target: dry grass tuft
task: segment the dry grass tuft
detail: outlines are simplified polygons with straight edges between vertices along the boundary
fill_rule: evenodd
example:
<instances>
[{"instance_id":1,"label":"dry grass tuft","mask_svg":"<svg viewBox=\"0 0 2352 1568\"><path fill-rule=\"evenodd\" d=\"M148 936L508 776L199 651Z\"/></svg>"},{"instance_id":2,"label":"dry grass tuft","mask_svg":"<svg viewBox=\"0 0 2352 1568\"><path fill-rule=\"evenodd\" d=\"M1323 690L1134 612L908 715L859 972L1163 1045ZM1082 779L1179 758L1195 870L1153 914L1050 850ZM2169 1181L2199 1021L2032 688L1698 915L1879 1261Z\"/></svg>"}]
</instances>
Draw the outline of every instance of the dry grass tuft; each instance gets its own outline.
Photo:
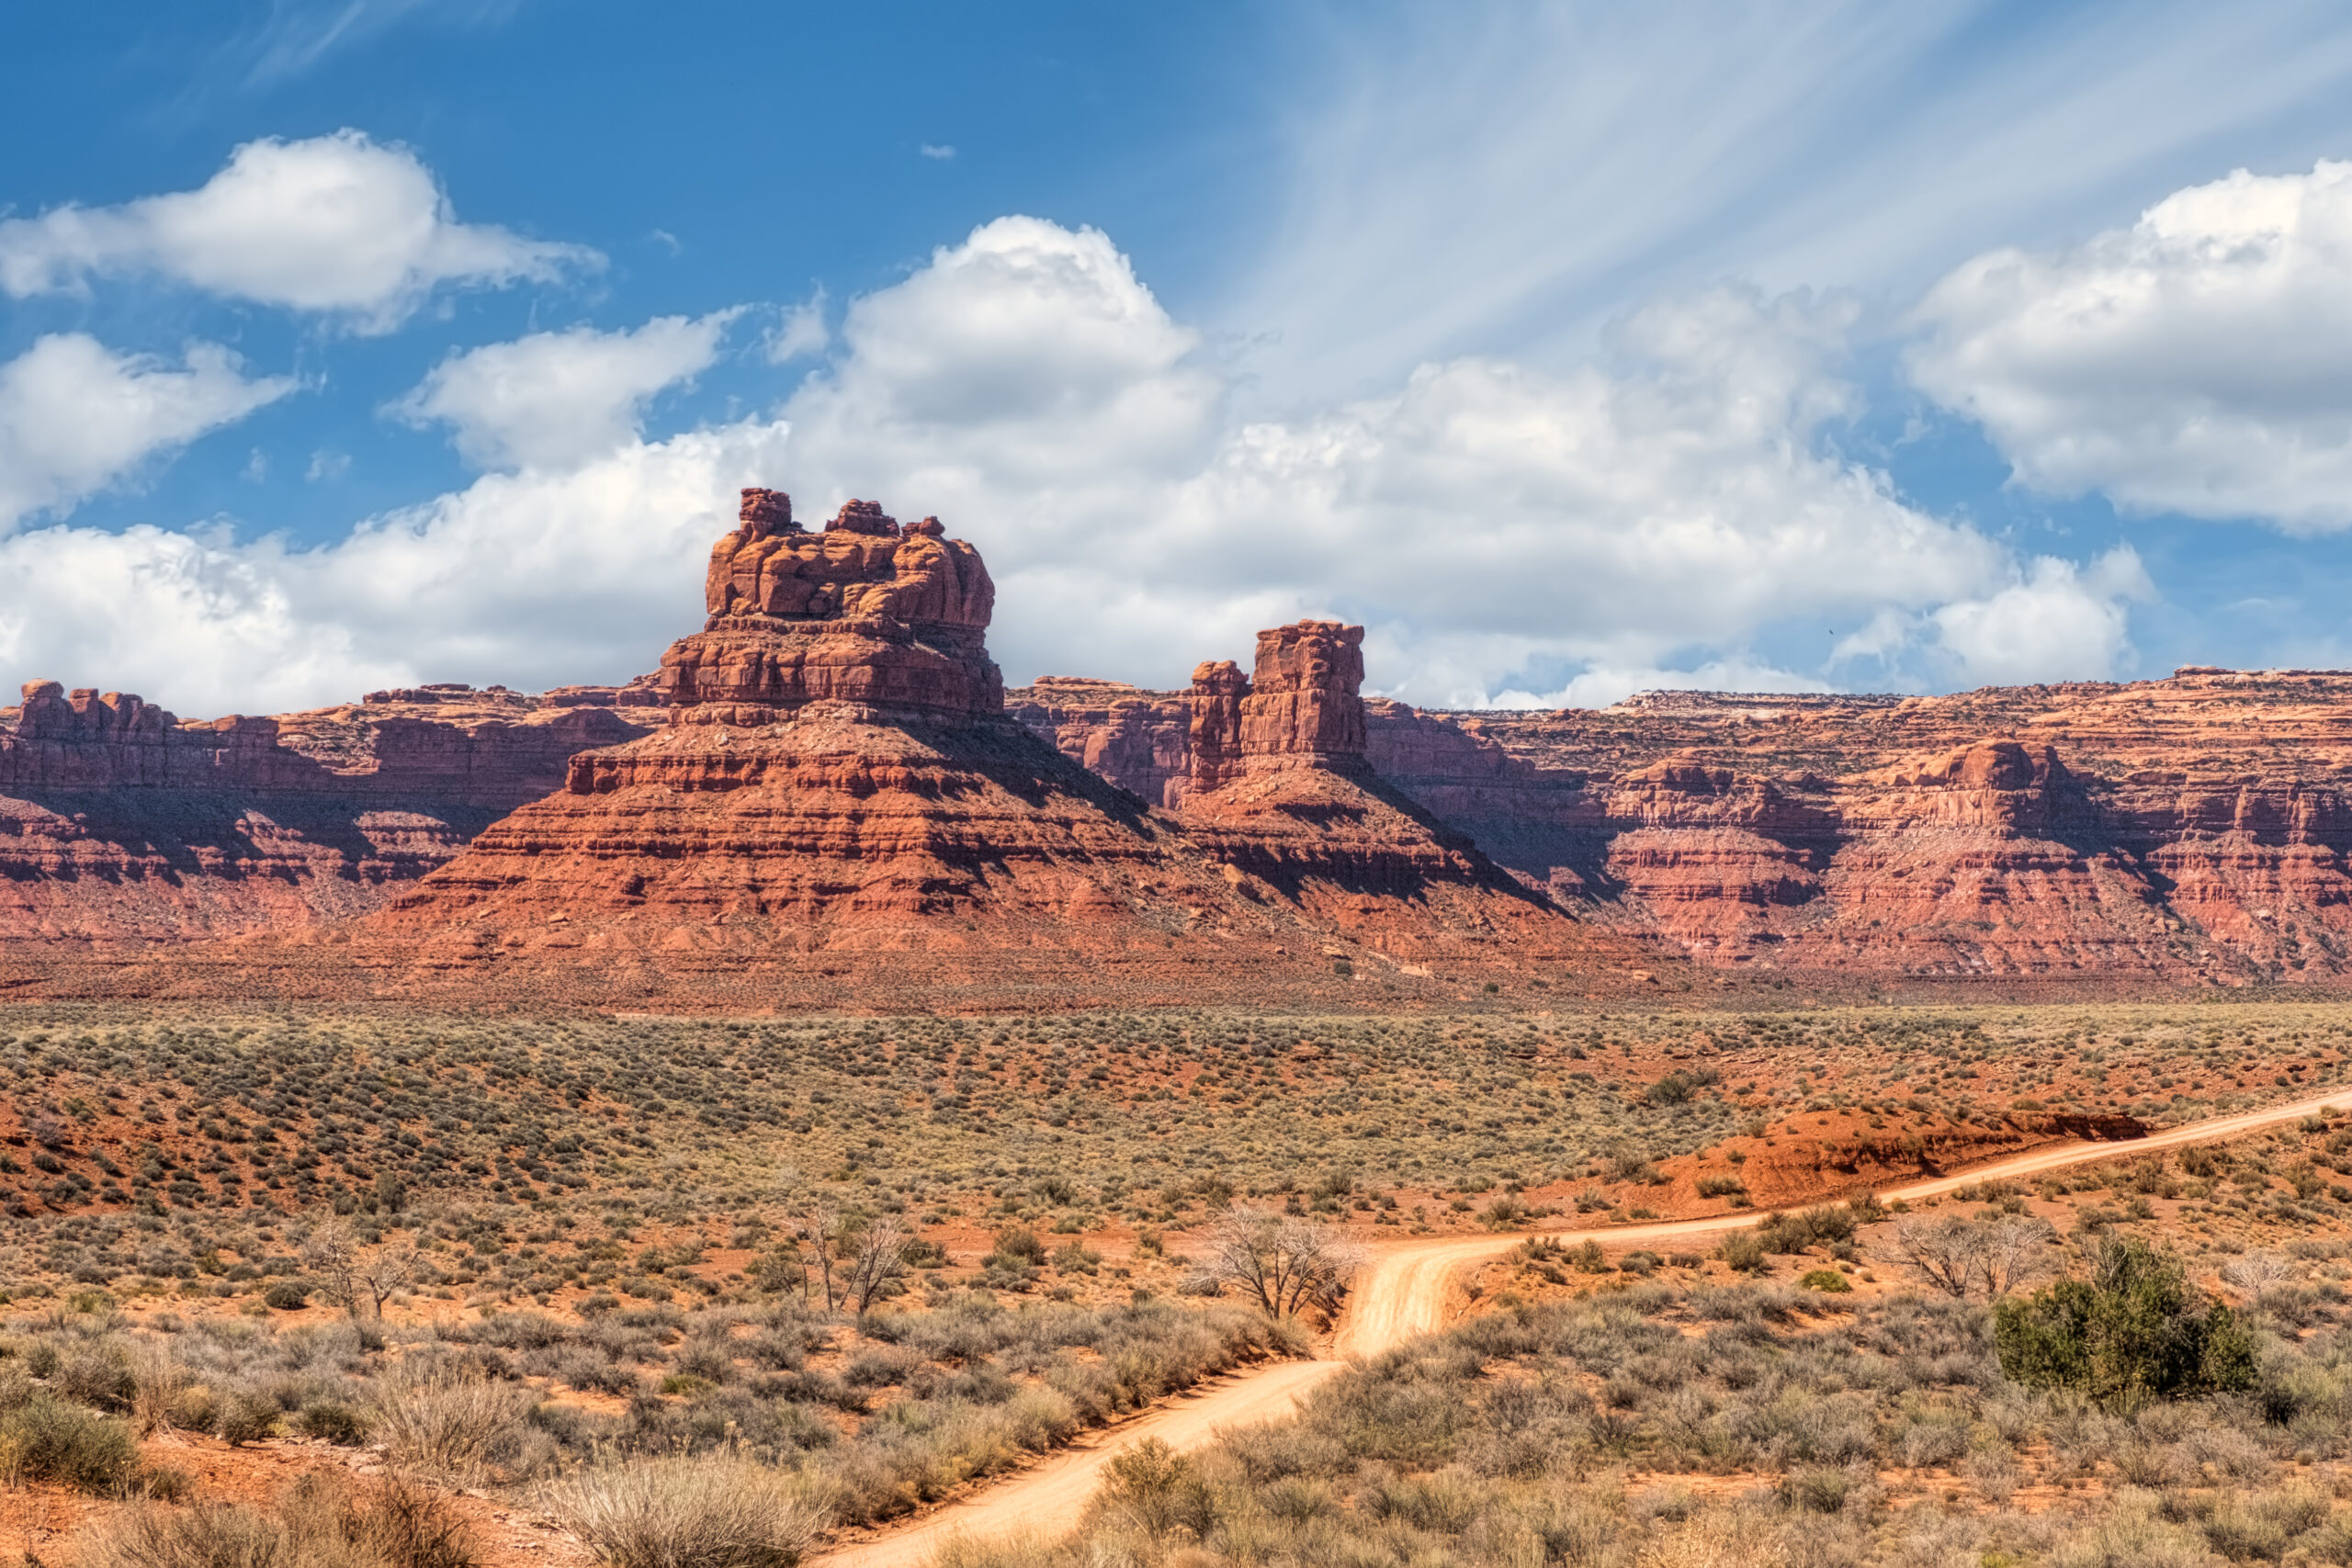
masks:
<instances>
[{"instance_id":1,"label":"dry grass tuft","mask_svg":"<svg viewBox=\"0 0 2352 1568\"><path fill-rule=\"evenodd\" d=\"M794 1568L828 1523L829 1512L798 1478L740 1457L713 1455L660 1460L587 1472L548 1491L545 1505L611 1568Z\"/></svg>"},{"instance_id":2,"label":"dry grass tuft","mask_svg":"<svg viewBox=\"0 0 2352 1568\"><path fill-rule=\"evenodd\" d=\"M478 1561L465 1526L447 1499L394 1476L362 1495L338 1475L309 1476L289 1490L275 1515L242 1505L201 1505L182 1509L152 1503L127 1510L83 1537L76 1560L79 1568L474 1568Z\"/></svg>"},{"instance_id":3,"label":"dry grass tuft","mask_svg":"<svg viewBox=\"0 0 2352 1568\"><path fill-rule=\"evenodd\" d=\"M443 1374L413 1379L385 1378L372 1404L370 1427L395 1462L463 1485L526 1479L551 1451L552 1444L526 1423L531 1396L506 1384Z\"/></svg>"}]
</instances>

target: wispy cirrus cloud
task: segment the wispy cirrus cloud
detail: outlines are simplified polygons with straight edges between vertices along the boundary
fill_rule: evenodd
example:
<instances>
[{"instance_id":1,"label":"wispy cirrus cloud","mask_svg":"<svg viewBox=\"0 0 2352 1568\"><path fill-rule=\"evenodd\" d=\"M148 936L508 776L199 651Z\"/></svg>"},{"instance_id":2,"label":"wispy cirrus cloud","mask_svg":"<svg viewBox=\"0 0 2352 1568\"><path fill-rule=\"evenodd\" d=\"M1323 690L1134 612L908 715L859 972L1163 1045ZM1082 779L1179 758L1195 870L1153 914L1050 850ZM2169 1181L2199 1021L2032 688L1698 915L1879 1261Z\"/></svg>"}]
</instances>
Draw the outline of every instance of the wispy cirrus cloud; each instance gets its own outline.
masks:
<instances>
[{"instance_id":1,"label":"wispy cirrus cloud","mask_svg":"<svg viewBox=\"0 0 2352 1568\"><path fill-rule=\"evenodd\" d=\"M2172 0L2021 8L1987 0L1929 0L1892 7L1836 0L1610 6L1564 1L1430 8L1395 4L1334 8L1309 55L1326 65L1298 81L1263 197L1274 215L1213 313L1218 327L1258 343L1251 360L1268 405L1366 391L1421 361L1497 351L1551 364L1583 355L1599 323L1632 298L1696 289L1731 275L1773 291L1830 285L1906 299L1964 254L1996 244L2055 240L2093 214L2125 219L2156 190L2210 175L2213 159L2309 158L2352 142L2352 39L2335 7L2288 0L2215 7Z\"/></svg>"},{"instance_id":2,"label":"wispy cirrus cloud","mask_svg":"<svg viewBox=\"0 0 2352 1568\"><path fill-rule=\"evenodd\" d=\"M263 85L302 75L339 51L362 46L404 24L426 21L464 26L492 25L504 20L520 8L521 0L272 0L266 16L250 29L234 37L223 51L225 60L242 71L248 85Z\"/></svg>"}]
</instances>

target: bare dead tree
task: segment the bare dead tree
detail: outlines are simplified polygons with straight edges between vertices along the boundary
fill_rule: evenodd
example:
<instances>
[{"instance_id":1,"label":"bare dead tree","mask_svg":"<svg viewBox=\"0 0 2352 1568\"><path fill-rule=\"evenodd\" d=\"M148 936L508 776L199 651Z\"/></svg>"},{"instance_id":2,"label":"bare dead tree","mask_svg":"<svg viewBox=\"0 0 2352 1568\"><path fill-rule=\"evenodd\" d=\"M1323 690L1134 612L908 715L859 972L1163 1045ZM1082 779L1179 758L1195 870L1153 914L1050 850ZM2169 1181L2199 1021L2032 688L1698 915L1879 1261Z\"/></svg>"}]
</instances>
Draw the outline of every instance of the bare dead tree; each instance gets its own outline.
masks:
<instances>
[{"instance_id":1,"label":"bare dead tree","mask_svg":"<svg viewBox=\"0 0 2352 1568\"><path fill-rule=\"evenodd\" d=\"M1335 1311L1344 1286L1362 1263L1361 1249L1326 1227L1305 1218L1261 1209L1238 1207L1229 1210L1212 1231L1207 1255L1200 1260L1198 1278L1221 1288L1231 1284L1255 1299L1263 1310L1274 1316L1292 1315L1310 1305Z\"/></svg>"},{"instance_id":2,"label":"bare dead tree","mask_svg":"<svg viewBox=\"0 0 2352 1568\"><path fill-rule=\"evenodd\" d=\"M1895 1228L1895 1247L1904 1263L1926 1283L1955 1298L1965 1298L1979 1270L1983 1237L1980 1229L1957 1216L1946 1216L1935 1222L1906 1221Z\"/></svg>"},{"instance_id":3,"label":"bare dead tree","mask_svg":"<svg viewBox=\"0 0 2352 1568\"><path fill-rule=\"evenodd\" d=\"M368 1314L380 1319L386 1301L414 1280L423 1263L422 1256L413 1241L403 1240L370 1248L345 1218L329 1214L314 1226L300 1253L306 1268L320 1278L328 1295L355 1318Z\"/></svg>"},{"instance_id":4,"label":"bare dead tree","mask_svg":"<svg viewBox=\"0 0 2352 1568\"><path fill-rule=\"evenodd\" d=\"M836 1282L833 1270L835 1244L841 1234L842 1220L838 1211L831 1203L813 1202L794 1218L792 1235L812 1248L813 1262L803 1265L803 1293L805 1301L812 1276L821 1285L825 1309L831 1313L837 1305Z\"/></svg>"},{"instance_id":5,"label":"bare dead tree","mask_svg":"<svg viewBox=\"0 0 2352 1568\"><path fill-rule=\"evenodd\" d=\"M2055 1233L2049 1222L2033 1215L2006 1215L1980 1223L1978 1273L1989 1299L1997 1299L2050 1269L2049 1244Z\"/></svg>"},{"instance_id":6,"label":"bare dead tree","mask_svg":"<svg viewBox=\"0 0 2352 1568\"><path fill-rule=\"evenodd\" d=\"M2224 1267L2221 1271L2222 1280L2240 1292L2248 1303L2257 1303L2293 1278L2295 1272L2288 1260L2276 1252L2257 1251L2246 1253Z\"/></svg>"},{"instance_id":7,"label":"bare dead tree","mask_svg":"<svg viewBox=\"0 0 2352 1568\"><path fill-rule=\"evenodd\" d=\"M913 1235L896 1217L885 1214L870 1222L853 1240L842 1283L842 1302L859 1314L866 1312L907 1271L903 1255Z\"/></svg>"},{"instance_id":8,"label":"bare dead tree","mask_svg":"<svg viewBox=\"0 0 2352 1568\"><path fill-rule=\"evenodd\" d=\"M2007 1215L1974 1221L1950 1214L1934 1222L1909 1221L1896 1227L1895 1247L1904 1263L1925 1282L1951 1296L1962 1299L1980 1289L1989 1300L2002 1296L2048 1268L2047 1245L2053 1233L2048 1222L2030 1215Z\"/></svg>"}]
</instances>

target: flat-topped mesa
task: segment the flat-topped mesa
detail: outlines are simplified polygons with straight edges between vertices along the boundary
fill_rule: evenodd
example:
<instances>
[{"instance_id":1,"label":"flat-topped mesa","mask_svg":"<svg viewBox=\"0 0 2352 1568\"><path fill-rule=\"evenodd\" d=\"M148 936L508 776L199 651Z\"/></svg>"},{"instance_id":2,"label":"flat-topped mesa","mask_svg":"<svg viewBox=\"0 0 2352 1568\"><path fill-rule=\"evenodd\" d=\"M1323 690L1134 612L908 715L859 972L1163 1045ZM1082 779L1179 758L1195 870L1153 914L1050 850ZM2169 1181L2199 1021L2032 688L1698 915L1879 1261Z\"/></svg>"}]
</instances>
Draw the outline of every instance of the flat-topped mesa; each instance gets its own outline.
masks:
<instances>
[{"instance_id":1,"label":"flat-topped mesa","mask_svg":"<svg viewBox=\"0 0 2352 1568\"><path fill-rule=\"evenodd\" d=\"M307 759L281 755L276 720L235 716L214 721L182 724L173 714L131 694L66 688L53 679L25 682L19 706L0 709L0 789L208 786L223 782L271 784L288 772L316 771Z\"/></svg>"},{"instance_id":2,"label":"flat-topped mesa","mask_svg":"<svg viewBox=\"0 0 2352 1568\"><path fill-rule=\"evenodd\" d=\"M703 633L678 641L665 655L657 682L676 724L713 723L753 727L774 723L811 701L836 700L960 715L994 715L1002 709L1002 681L984 645L995 589L975 547L946 536L936 517L900 525L875 502L852 500L820 534L796 524L787 494L765 489L745 489L738 528L714 544L706 580L707 625Z\"/></svg>"},{"instance_id":3,"label":"flat-topped mesa","mask_svg":"<svg viewBox=\"0 0 2352 1568\"><path fill-rule=\"evenodd\" d=\"M172 713L146 703L137 694L100 693L94 688L77 688L68 694L61 682L51 680L25 682L15 729L20 739L70 741L141 740L158 745L177 722Z\"/></svg>"}]
</instances>

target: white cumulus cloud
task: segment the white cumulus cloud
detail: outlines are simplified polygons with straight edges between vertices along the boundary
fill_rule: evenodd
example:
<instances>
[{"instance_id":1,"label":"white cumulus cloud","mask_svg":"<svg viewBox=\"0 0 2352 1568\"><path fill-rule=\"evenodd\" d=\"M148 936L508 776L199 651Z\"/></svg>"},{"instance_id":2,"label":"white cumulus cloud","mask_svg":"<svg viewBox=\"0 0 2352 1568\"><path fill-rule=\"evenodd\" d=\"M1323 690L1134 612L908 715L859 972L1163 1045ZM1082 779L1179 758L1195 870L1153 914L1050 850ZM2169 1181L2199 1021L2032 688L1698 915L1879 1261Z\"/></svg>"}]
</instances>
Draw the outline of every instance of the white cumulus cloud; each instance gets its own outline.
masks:
<instances>
[{"instance_id":1,"label":"white cumulus cloud","mask_svg":"<svg viewBox=\"0 0 2352 1568\"><path fill-rule=\"evenodd\" d=\"M1984 596L1957 601L1939 607L1931 615L1942 647L1968 677L1987 683L2010 683L2063 679L2102 679L2115 673L2129 649L2127 604L2154 598L2154 589L2135 552L2123 546L2082 567L2056 558L2037 557L2012 583Z\"/></svg>"},{"instance_id":2,"label":"white cumulus cloud","mask_svg":"<svg viewBox=\"0 0 2352 1568\"><path fill-rule=\"evenodd\" d=\"M43 335L19 357L0 366L0 532L37 512L64 508L134 473L146 460L238 419L294 389L285 378L245 378L237 355L217 344L192 343L178 366L154 356L116 354L85 333Z\"/></svg>"},{"instance_id":3,"label":"white cumulus cloud","mask_svg":"<svg viewBox=\"0 0 2352 1568\"><path fill-rule=\"evenodd\" d=\"M0 661L12 682L39 677L136 691L185 715L277 711L351 698L372 686L427 680L500 681L525 687L624 678L651 669L668 642L700 621L700 581L708 542L733 521L737 490L785 471L785 429L749 421L650 444L634 444L565 474L487 475L466 489L367 523L334 545L300 550L274 536L241 541L223 529L137 527L119 533L59 525L0 539Z\"/></svg>"},{"instance_id":4,"label":"white cumulus cloud","mask_svg":"<svg viewBox=\"0 0 2352 1568\"><path fill-rule=\"evenodd\" d=\"M2137 560L2022 563L2001 543L1905 504L1882 476L1826 445L1850 396L1835 374L1853 310L1845 301L1719 289L1640 312L1619 324L1607 362L1553 375L1492 357L1428 364L1383 396L1250 423L1231 415L1235 378L1193 329L1170 317L1105 235L1017 217L986 224L902 282L851 302L831 357L770 413L651 443L631 436L572 466L524 464L309 550L198 532L40 530L0 545L0 655L23 672L137 690L187 712L319 703L393 680L451 679L531 685L628 677L699 623L701 564L743 484L788 488L811 521L854 494L906 516L933 513L984 550L1001 586L992 645L1012 680L1055 671L1179 684L1200 658L1248 658L1255 629L1310 613L1364 621L1373 685L1425 705L1620 697L1632 682L1817 685L1753 649L1792 615L1906 627L1894 640L1992 677L2096 673L2120 659ZM528 425L476 424L498 443Z\"/></svg>"},{"instance_id":5,"label":"white cumulus cloud","mask_svg":"<svg viewBox=\"0 0 2352 1568\"><path fill-rule=\"evenodd\" d=\"M646 407L656 394L701 372L715 361L728 325L740 312L729 310L695 320L679 316L657 318L632 331L599 332L585 326L535 334L449 355L389 412L413 423L448 423L458 450L469 462L485 468L566 469L618 449L639 437Z\"/></svg>"},{"instance_id":6,"label":"white cumulus cloud","mask_svg":"<svg viewBox=\"0 0 2352 1568\"><path fill-rule=\"evenodd\" d=\"M2259 176L2245 172L2177 192L2147 210L2136 224L2054 253L1996 250L1964 263L1931 289L1917 313L1928 334L1910 357L1914 379L1937 400L1980 422L2024 483L2050 493L2103 492L2127 511L2267 520L2298 533L2352 527L2352 162L2320 162L2309 175Z\"/></svg>"},{"instance_id":7,"label":"white cumulus cloud","mask_svg":"<svg viewBox=\"0 0 2352 1568\"><path fill-rule=\"evenodd\" d=\"M1253 628L1313 611L1410 630L1374 682L1418 702L1482 702L1532 659L1649 668L1689 646L1732 648L1779 617L1894 604L1917 611L1998 584L2007 558L1993 541L1905 507L1874 472L1815 452L1814 435L1845 406L1846 391L1828 371L1851 314L1846 303L1719 290L1633 316L1616 333L1616 364L1551 377L1503 360L1470 358L1424 366L1392 394L1283 421L1235 424L1227 416L1230 378L1204 357L1199 334L1171 320L1103 235L1018 218L987 225L905 283L854 303L843 330L847 358L793 397L795 482L825 502L886 487L885 501L940 514L981 542L1003 584L997 644L1011 673L1092 672L1175 682L1196 658L1245 649Z\"/></svg>"},{"instance_id":8,"label":"white cumulus cloud","mask_svg":"<svg viewBox=\"0 0 2352 1568\"><path fill-rule=\"evenodd\" d=\"M238 146L224 167L201 187L96 209L68 204L33 218L0 220L0 288L17 297L85 288L92 276L156 274L220 295L344 318L358 331L381 333L399 323L435 286L447 283L500 286L601 265L602 257L583 247L527 240L503 228L460 222L429 169L410 151L348 130L304 141L259 140Z\"/></svg>"}]
</instances>

